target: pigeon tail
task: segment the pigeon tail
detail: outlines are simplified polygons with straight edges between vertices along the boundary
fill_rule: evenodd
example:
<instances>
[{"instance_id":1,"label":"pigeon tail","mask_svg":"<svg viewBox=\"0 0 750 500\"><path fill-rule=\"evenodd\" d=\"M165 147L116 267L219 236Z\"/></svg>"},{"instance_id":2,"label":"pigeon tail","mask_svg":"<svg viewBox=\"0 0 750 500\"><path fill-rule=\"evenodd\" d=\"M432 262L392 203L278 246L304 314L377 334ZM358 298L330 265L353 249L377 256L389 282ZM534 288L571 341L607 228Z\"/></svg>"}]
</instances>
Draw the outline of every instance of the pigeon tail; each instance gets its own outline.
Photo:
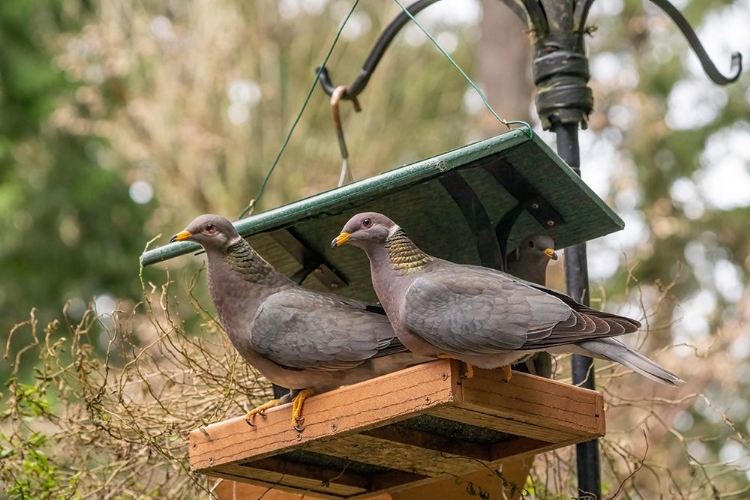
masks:
<instances>
[{"instance_id":1,"label":"pigeon tail","mask_svg":"<svg viewBox=\"0 0 750 500\"><path fill-rule=\"evenodd\" d=\"M597 340L581 342L576 344L595 357L607 359L619 363L648 378L655 381L668 386L675 386L684 384L683 380L658 364L635 351L616 339L610 338L606 338Z\"/></svg>"}]
</instances>

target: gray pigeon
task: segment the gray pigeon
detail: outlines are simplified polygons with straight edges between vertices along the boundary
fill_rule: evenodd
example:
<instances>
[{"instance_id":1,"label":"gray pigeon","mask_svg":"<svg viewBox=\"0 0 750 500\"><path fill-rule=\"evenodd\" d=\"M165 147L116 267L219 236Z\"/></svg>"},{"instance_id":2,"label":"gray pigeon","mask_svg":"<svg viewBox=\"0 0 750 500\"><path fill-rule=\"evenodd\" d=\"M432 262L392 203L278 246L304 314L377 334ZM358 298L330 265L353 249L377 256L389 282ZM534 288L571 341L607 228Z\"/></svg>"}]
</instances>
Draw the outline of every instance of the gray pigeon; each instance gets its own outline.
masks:
<instances>
[{"instance_id":1,"label":"gray pigeon","mask_svg":"<svg viewBox=\"0 0 750 500\"><path fill-rule=\"evenodd\" d=\"M546 235L536 235L525 239L512 251L506 257L507 267L506 271L510 274L523 280L531 282L539 285L546 286L546 269L550 260L557 260L558 256L554 249L554 240ZM529 373L550 378L553 370L552 356L546 352L535 352L526 359L521 361Z\"/></svg>"},{"instance_id":2,"label":"gray pigeon","mask_svg":"<svg viewBox=\"0 0 750 500\"><path fill-rule=\"evenodd\" d=\"M550 260L557 260L558 256L554 249L554 240L550 237L546 235L536 235L523 240L518 247L507 256L507 272L512 275L526 281L541 285L546 285L546 272L547 266Z\"/></svg>"},{"instance_id":3,"label":"gray pigeon","mask_svg":"<svg viewBox=\"0 0 750 500\"><path fill-rule=\"evenodd\" d=\"M370 261L373 286L400 340L414 353L424 356L450 357L481 368L489 369L509 366L531 352L543 350L551 352L584 352L617 361L658 382L673 386L682 381L678 377L609 337L635 332L641 324L632 319L591 309L556 291L518 279L499 271L482 267L456 264L430 256L417 247L397 224L379 213L361 213L350 219L331 246L339 246L348 242L364 250Z\"/></svg>"},{"instance_id":4,"label":"gray pigeon","mask_svg":"<svg viewBox=\"0 0 750 500\"><path fill-rule=\"evenodd\" d=\"M231 342L244 359L257 369L271 382L293 390L288 396L267 403L250 411L245 418L251 426L253 416L277 405L293 401L293 424L299 430L303 401L307 396L389 373L426 360L408 352L396 337L386 316L370 310L375 309L363 303L330 294L323 294L304 289L277 271L257 254L227 219L216 215L202 215L189 224L185 230L173 236L171 241L193 241L202 245L207 254L209 291L221 322Z\"/></svg>"},{"instance_id":5,"label":"gray pigeon","mask_svg":"<svg viewBox=\"0 0 750 500\"><path fill-rule=\"evenodd\" d=\"M665 377L674 376L657 364L627 346L618 340L611 338L606 338L595 341L581 343L562 350L558 348L548 350L554 353L563 353L568 352L618 362L651 379L662 382ZM535 235L523 241L518 248L508 255L508 272L513 275L524 280L540 284L545 284L546 270L550 260L557 260L558 256L554 250L554 240L546 235ZM673 382L683 382L678 379Z\"/></svg>"}]
</instances>

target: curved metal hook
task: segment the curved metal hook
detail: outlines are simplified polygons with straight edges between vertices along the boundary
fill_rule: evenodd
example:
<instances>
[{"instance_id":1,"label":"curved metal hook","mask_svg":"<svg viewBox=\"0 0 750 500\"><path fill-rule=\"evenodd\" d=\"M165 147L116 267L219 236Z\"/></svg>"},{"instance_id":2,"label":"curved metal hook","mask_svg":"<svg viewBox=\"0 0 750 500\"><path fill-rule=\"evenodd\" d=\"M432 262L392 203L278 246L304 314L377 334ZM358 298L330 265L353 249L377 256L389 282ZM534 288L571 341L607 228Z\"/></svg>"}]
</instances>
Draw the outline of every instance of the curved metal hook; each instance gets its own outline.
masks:
<instances>
[{"instance_id":1,"label":"curved metal hook","mask_svg":"<svg viewBox=\"0 0 750 500\"><path fill-rule=\"evenodd\" d=\"M740 53L736 52L732 54L730 70L731 76L724 76L716 67L703 47L695 32L680 11L667 0L650 0L655 4L661 8L675 23L685 36L692 48L694 52L699 59L706 74L713 82L719 85L726 85L734 82L738 79L742 69L742 57Z\"/></svg>"},{"instance_id":2,"label":"curved metal hook","mask_svg":"<svg viewBox=\"0 0 750 500\"><path fill-rule=\"evenodd\" d=\"M381 34L366 60L359 75L355 79L351 85L347 86L347 90L341 97L342 99L349 100L353 99L363 91L385 52L395 37L399 32L411 19L402 10L391 22ZM321 86L327 95L331 96L338 86L332 83L327 67L323 66L316 69ZM439 0L418 0L407 7L408 12L414 15Z\"/></svg>"}]
</instances>

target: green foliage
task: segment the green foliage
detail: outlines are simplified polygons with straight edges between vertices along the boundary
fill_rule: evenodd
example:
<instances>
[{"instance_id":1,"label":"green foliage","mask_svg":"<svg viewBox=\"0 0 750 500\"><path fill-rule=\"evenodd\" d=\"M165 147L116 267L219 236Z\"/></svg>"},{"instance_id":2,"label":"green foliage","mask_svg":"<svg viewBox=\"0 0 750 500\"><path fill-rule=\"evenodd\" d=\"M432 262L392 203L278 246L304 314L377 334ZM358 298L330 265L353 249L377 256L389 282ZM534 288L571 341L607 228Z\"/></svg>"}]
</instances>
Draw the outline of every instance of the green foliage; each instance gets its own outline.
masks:
<instances>
[{"instance_id":1,"label":"green foliage","mask_svg":"<svg viewBox=\"0 0 750 500\"><path fill-rule=\"evenodd\" d=\"M23 348L4 352L12 372L0 396L6 408L0 416L0 487L11 499L114 498L206 498L207 490L203 477L191 474L187 461L187 433L195 427L246 412L246 407L269 397L270 388L239 357L209 318L204 317L207 342L187 335L176 318L160 306L175 301L167 286L144 293L145 303L132 314L118 313L109 318L98 317L88 309L79 323L50 323L42 332L34 314L10 333L25 339ZM101 339L96 327L109 322L104 357L94 347ZM34 384L20 383L21 368L35 364ZM137 346L144 339L145 347Z\"/></svg>"},{"instance_id":2,"label":"green foliage","mask_svg":"<svg viewBox=\"0 0 750 500\"><path fill-rule=\"evenodd\" d=\"M77 306L70 311L76 320L94 296L106 293L122 299L138 299L137 257L147 239L143 228L150 206L137 205L130 199L124 173L129 167L121 160L110 166L102 164L101 159L108 149L107 144L88 128L72 131L58 113L62 103L71 101L80 89L80 83L69 79L53 60L58 46L65 31L79 29L90 14L88 3L70 0L44 1L8 0L0 6L0 122L0 222L5 229L0 255L0 309L7 312L0 319L0 331L6 332L34 306L40 317L50 322L63 303L73 299ZM6 367L1 367L0 374L7 375Z\"/></svg>"},{"instance_id":3,"label":"green foliage","mask_svg":"<svg viewBox=\"0 0 750 500\"><path fill-rule=\"evenodd\" d=\"M7 409L0 414L0 419L15 422L10 433L0 433L0 458L3 464L0 468L0 481L4 483L7 495L14 499L39 498L43 499L56 498L70 498L78 478L74 475L64 476L57 465L50 461L47 452L51 444L46 431L34 429L33 423L55 417L47 390L50 386L51 378L38 371L36 384L32 385L21 383L18 377L18 370L23 354L31 349L25 348L18 352L11 366L14 370L6 384L9 394ZM44 331L48 340L60 325L56 322L52 322ZM49 346L51 354L59 354L61 341ZM6 351L6 360L10 357ZM26 347L34 347L33 343Z\"/></svg>"}]
</instances>

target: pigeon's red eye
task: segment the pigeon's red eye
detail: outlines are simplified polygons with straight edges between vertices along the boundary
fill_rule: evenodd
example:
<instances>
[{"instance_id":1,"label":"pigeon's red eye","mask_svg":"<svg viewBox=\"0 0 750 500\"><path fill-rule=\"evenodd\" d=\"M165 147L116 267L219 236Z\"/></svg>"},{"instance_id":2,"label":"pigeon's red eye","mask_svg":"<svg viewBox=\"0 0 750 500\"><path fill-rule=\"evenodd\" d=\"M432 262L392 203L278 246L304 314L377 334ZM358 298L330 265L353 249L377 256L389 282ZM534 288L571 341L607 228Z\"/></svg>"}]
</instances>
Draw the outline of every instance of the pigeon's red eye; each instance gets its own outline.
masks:
<instances>
[{"instance_id":1,"label":"pigeon's red eye","mask_svg":"<svg viewBox=\"0 0 750 500\"><path fill-rule=\"evenodd\" d=\"M211 234L215 233L216 229L215 225L213 224L207 224L205 227L205 232L209 234Z\"/></svg>"},{"instance_id":2,"label":"pigeon's red eye","mask_svg":"<svg viewBox=\"0 0 750 500\"><path fill-rule=\"evenodd\" d=\"M362 221L362 227L367 228L371 227L372 225L372 220L369 218L364 218Z\"/></svg>"}]
</instances>

